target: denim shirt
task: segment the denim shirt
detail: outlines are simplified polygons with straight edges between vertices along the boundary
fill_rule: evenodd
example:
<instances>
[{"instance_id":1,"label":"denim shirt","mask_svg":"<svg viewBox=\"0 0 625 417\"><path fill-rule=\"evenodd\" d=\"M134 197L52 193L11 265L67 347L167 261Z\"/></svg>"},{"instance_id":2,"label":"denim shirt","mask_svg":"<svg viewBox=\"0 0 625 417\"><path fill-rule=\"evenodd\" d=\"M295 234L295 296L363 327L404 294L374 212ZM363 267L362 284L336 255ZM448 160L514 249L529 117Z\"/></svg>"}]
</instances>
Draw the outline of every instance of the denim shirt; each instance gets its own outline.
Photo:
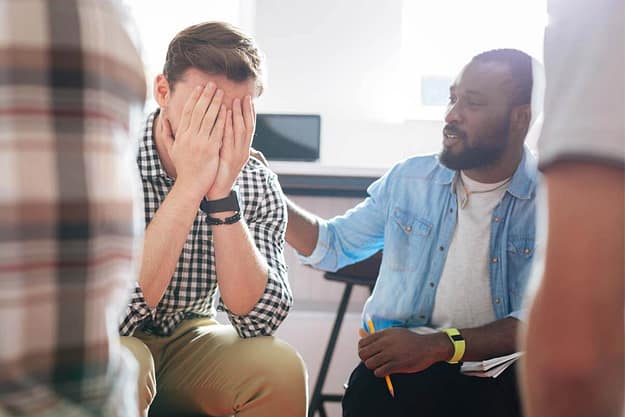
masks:
<instances>
[{"instance_id":1,"label":"denim shirt","mask_svg":"<svg viewBox=\"0 0 625 417\"><path fill-rule=\"evenodd\" d=\"M456 224L458 207L454 184L457 172L442 166L435 155L413 157L399 163L367 189L369 197L343 215L319 224L319 236L315 251L308 257L300 256L301 261L322 270L334 271L344 266L365 259L383 248L383 259L374 291L365 304L363 316L368 315L373 319L376 328L430 326L436 293ZM526 147L522 160L516 170L504 196L492 213L490 236L475 236L476 240L489 238L489 258L475 261L488 262L492 304L497 320L510 316L520 319L523 294L530 273L535 241L535 196L539 178L535 159Z\"/></svg>"}]
</instances>

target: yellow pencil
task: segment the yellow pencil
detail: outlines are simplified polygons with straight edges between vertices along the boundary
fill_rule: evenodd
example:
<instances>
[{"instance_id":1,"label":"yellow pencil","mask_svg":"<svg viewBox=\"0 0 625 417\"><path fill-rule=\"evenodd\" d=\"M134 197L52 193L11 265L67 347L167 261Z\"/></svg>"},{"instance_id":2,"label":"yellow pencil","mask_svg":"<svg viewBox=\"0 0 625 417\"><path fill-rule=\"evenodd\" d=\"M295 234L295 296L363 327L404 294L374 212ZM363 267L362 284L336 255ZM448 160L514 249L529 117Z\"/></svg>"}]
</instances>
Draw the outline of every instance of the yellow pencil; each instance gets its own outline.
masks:
<instances>
[{"instance_id":1,"label":"yellow pencil","mask_svg":"<svg viewBox=\"0 0 625 417\"><path fill-rule=\"evenodd\" d=\"M389 392L394 399L394 388L393 386L389 375L384 376L386 383ZM375 332L375 328L372 319L368 317L366 322L370 334L374 334Z\"/></svg>"}]
</instances>

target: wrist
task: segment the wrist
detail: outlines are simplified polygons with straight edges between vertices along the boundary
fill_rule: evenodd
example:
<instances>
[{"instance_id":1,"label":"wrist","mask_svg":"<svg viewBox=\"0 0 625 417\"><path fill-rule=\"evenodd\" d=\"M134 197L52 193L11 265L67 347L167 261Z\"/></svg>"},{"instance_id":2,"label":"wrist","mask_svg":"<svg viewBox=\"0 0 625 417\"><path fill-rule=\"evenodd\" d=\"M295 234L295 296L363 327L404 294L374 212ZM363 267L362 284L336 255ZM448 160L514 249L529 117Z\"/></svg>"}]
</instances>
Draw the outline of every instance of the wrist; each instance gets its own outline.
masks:
<instances>
[{"instance_id":1,"label":"wrist","mask_svg":"<svg viewBox=\"0 0 625 417\"><path fill-rule=\"evenodd\" d=\"M177 178L174 183L172 187L172 191L175 189L178 195L179 195L186 200L191 201L195 204L200 202L204 196L204 190L198 187L196 182L187 181L181 180Z\"/></svg>"},{"instance_id":2,"label":"wrist","mask_svg":"<svg viewBox=\"0 0 625 417\"><path fill-rule=\"evenodd\" d=\"M223 199L229 196L231 191L232 191L232 188L228 188L226 189L212 189L207 193L205 195L206 199L210 201Z\"/></svg>"},{"instance_id":3,"label":"wrist","mask_svg":"<svg viewBox=\"0 0 625 417\"><path fill-rule=\"evenodd\" d=\"M226 197L219 199L209 200L205 197L200 204L200 209L205 213L207 222L208 224L212 225L233 224L241 219L240 209L238 194L237 189L230 191ZM215 213L219 213L216 217Z\"/></svg>"},{"instance_id":4,"label":"wrist","mask_svg":"<svg viewBox=\"0 0 625 417\"><path fill-rule=\"evenodd\" d=\"M448 338L448 342L452 348L452 354L445 361L451 364L455 364L462 361L466 350L466 342L463 336L458 329L454 328L446 328L448 329L443 329L442 334Z\"/></svg>"},{"instance_id":5,"label":"wrist","mask_svg":"<svg viewBox=\"0 0 625 417\"><path fill-rule=\"evenodd\" d=\"M437 346L439 347L438 352L438 358L437 358L439 362L447 362L453 357L455 352L455 348L453 344L445 332L435 333L435 337L437 338L438 342Z\"/></svg>"}]
</instances>

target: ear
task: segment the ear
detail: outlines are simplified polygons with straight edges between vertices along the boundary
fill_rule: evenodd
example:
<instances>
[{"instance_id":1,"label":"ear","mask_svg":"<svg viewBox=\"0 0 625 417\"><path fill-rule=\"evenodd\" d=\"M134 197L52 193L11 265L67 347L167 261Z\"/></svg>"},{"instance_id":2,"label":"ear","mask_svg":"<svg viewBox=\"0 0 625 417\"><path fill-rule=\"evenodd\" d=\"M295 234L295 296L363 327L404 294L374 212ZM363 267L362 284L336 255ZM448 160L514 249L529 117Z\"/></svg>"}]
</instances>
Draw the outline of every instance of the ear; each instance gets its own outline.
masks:
<instances>
[{"instance_id":1,"label":"ear","mask_svg":"<svg viewBox=\"0 0 625 417\"><path fill-rule=\"evenodd\" d=\"M162 73L156 76L154 81L153 92L154 98L158 104L162 108L166 108L168 103L171 96L171 90L170 85L168 81Z\"/></svg>"},{"instance_id":2,"label":"ear","mask_svg":"<svg viewBox=\"0 0 625 417\"><path fill-rule=\"evenodd\" d=\"M510 117L512 130L520 133L523 138L529 129L529 125L531 120L531 104L525 104L517 106L512 109L511 118Z\"/></svg>"}]
</instances>

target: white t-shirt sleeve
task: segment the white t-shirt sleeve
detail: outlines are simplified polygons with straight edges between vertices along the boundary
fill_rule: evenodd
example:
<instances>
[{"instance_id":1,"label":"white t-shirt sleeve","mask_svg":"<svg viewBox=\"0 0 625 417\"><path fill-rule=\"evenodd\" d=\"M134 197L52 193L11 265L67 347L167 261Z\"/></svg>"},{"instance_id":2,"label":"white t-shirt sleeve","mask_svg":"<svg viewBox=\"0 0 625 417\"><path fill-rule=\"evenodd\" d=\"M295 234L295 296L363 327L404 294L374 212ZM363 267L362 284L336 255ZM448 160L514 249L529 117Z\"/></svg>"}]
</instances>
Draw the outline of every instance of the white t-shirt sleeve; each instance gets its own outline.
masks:
<instances>
[{"instance_id":1,"label":"white t-shirt sleeve","mask_svg":"<svg viewBox=\"0 0 625 417\"><path fill-rule=\"evenodd\" d=\"M625 0L549 0L550 23L545 32L545 59L546 87L544 111L544 123L538 145L541 167L560 160L595 160L620 166L625 165Z\"/></svg>"}]
</instances>

